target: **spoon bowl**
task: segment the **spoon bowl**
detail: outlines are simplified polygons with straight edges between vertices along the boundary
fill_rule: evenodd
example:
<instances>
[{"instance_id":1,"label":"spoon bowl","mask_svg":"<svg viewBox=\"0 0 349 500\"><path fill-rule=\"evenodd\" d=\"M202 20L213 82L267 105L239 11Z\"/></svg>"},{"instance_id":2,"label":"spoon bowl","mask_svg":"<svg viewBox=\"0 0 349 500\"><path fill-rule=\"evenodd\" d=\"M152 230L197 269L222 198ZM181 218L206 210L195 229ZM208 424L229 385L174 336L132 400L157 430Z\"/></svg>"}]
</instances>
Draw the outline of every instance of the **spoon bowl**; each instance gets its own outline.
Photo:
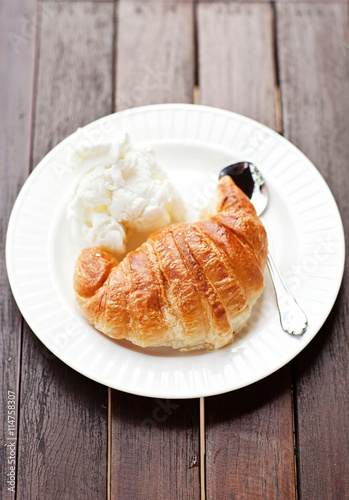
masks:
<instances>
[{"instance_id":1,"label":"spoon bowl","mask_svg":"<svg viewBox=\"0 0 349 500\"><path fill-rule=\"evenodd\" d=\"M269 250L268 253L267 264L274 287L281 325L284 331L293 335L303 335L307 329L308 323L307 317L286 285ZM258 217L264 212L268 204L268 194L264 179L258 168L252 162L240 162L228 166L222 169L218 178L229 175L235 183L250 199L256 210Z\"/></svg>"},{"instance_id":2,"label":"spoon bowl","mask_svg":"<svg viewBox=\"0 0 349 500\"><path fill-rule=\"evenodd\" d=\"M239 162L225 167L220 173L219 178L228 175L232 178L235 183L250 199L256 210L258 216L260 216L265 210L268 204L268 194L265 182L259 170L253 163L247 162Z\"/></svg>"}]
</instances>

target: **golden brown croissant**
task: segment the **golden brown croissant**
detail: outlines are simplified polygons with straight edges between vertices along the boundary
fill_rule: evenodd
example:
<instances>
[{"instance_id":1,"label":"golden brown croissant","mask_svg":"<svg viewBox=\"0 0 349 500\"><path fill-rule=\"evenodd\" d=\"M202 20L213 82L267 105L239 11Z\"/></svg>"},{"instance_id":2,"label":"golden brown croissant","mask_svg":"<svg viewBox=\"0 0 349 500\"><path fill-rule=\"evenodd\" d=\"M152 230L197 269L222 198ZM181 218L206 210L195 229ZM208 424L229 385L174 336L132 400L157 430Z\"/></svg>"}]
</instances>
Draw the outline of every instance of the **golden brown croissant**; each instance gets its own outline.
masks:
<instances>
[{"instance_id":1,"label":"golden brown croissant","mask_svg":"<svg viewBox=\"0 0 349 500\"><path fill-rule=\"evenodd\" d=\"M89 322L105 334L116 339L127 339L140 346L169 346L180 349L217 349L229 343L235 333L248 319L253 305L263 290L264 272L267 254L267 239L265 230L248 198L234 183L230 177L223 176L217 186L215 214L194 223L177 223L153 233L141 247L127 255L120 263L108 253L98 248L87 248L82 251L75 266L74 286L78 301Z\"/></svg>"}]
</instances>

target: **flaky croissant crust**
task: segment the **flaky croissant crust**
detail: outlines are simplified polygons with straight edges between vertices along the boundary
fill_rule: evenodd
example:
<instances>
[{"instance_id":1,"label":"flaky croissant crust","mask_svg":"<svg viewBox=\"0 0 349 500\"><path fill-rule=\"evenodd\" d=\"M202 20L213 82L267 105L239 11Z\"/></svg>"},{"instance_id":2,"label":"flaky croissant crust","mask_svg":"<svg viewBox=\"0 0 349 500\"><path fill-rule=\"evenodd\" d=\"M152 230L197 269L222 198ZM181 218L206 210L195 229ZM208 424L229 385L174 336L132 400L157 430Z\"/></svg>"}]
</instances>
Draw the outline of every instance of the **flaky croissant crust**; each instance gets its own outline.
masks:
<instances>
[{"instance_id":1,"label":"flaky croissant crust","mask_svg":"<svg viewBox=\"0 0 349 500\"><path fill-rule=\"evenodd\" d=\"M264 284L264 271L267 254L267 236L264 228L247 196L236 186L230 177L225 176L218 182L216 210L211 216L194 223L177 223L153 233L141 247L130 253L119 263L112 255L98 248L89 248L82 250L75 265L74 284L77 300L89 322L105 334L116 339L127 339L140 346L169 346L183 350L198 349L217 349L231 342L233 336L247 321L253 305L262 292Z\"/></svg>"}]
</instances>

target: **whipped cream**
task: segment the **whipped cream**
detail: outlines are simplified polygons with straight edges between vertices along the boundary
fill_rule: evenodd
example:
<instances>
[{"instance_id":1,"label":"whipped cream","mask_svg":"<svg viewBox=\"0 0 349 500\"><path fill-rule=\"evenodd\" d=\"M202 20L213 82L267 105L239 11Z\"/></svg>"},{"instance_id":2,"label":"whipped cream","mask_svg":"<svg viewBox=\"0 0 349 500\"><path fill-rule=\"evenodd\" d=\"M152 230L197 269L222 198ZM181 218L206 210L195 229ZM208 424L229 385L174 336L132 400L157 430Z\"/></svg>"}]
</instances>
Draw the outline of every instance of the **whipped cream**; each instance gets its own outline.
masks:
<instances>
[{"instance_id":1,"label":"whipped cream","mask_svg":"<svg viewBox=\"0 0 349 500\"><path fill-rule=\"evenodd\" d=\"M112 143L102 143L87 148L77 155L80 175L71 199L67 207L67 217L71 221L74 233L82 235L87 244L103 248L114 254L121 254L125 252L127 240L131 232L151 232L177 221L184 220L185 212L183 201L160 166L157 162L153 151L131 142L127 134L123 134Z\"/></svg>"}]
</instances>

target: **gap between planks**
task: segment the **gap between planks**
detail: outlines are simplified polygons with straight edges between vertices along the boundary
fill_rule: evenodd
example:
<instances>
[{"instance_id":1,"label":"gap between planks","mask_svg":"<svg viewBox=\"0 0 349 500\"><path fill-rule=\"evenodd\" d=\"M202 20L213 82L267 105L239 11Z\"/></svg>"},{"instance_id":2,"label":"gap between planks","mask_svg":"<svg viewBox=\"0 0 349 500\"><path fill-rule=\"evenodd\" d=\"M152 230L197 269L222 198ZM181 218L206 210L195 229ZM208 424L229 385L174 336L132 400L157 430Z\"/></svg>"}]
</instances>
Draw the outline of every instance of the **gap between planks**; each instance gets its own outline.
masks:
<instances>
[{"instance_id":1,"label":"gap between planks","mask_svg":"<svg viewBox=\"0 0 349 500\"><path fill-rule=\"evenodd\" d=\"M108 432L107 440L107 500L111 500L111 442L112 434L111 429L112 431L111 418L111 406L112 408L111 399L112 390L109 386L108 389L108 404L107 427L107 434Z\"/></svg>"},{"instance_id":2,"label":"gap between planks","mask_svg":"<svg viewBox=\"0 0 349 500\"><path fill-rule=\"evenodd\" d=\"M108 386L108 415L107 430L108 434L107 445L107 494L107 500L111 500L111 439L112 435L111 426L111 393L112 389Z\"/></svg>"},{"instance_id":3,"label":"gap between planks","mask_svg":"<svg viewBox=\"0 0 349 500\"><path fill-rule=\"evenodd\" d=\"M297 430L296 407L295 388L296 380L296 376L294 372L294 365L291 361L291 379L292 383L291 388L291 395L292 415L293 435L294 457L295 481L295 500L299 500L298 485L299 482L298 479L297 452Z\"/></svg>"},{"instance_id":4,"label":"gap between planks","mask_svg":"<svg viewBox=\"0 0 349 500\"><path fill-rule=\"evenodd\" d=\"M199 460L200 470L200 500L206 500L206 466L206 454L205 431L205 398L200 396L200 428L199 432L200 440L200 456ZM200 90L199 85L195 85L193 91L193 104L200 104Z\"/></svg>"},{"instance_id":5,"label":"gap between planks","mask_svg":"<svg viewBox=\"0 0 349 500\"><path fill-rule=\"evenodd\" d=\"M281 91L279 77L280 73L278 48L277 39L277 16L275 2L273 5L273 26L274 48L274 60L276 72L276 77L275 92L274 96L275 100L275 119L276 131L283 136L283 119L282 104ZM291 360L291 404L292 420L293 438L294 460L295 495L295 500L299 500L299 492L298 487L299 483L298 479L297 436L297 425L296 400L295 395L296 377L294 371L294 364Z\"/></svg>"},{"instance_id":6,"label":"gap between planks","mask_svg":"<svg viewBox=\"0 0 349 500\"><path fill-rule=\"evenodd\" d=\"M205 483L206 485L205 476L206 472L205 447L205 401L204 397L200 397L200 462L199 460L200 466L200 496L201 500L206 500L206 488Z\"/></svg>"}]
</instances>

